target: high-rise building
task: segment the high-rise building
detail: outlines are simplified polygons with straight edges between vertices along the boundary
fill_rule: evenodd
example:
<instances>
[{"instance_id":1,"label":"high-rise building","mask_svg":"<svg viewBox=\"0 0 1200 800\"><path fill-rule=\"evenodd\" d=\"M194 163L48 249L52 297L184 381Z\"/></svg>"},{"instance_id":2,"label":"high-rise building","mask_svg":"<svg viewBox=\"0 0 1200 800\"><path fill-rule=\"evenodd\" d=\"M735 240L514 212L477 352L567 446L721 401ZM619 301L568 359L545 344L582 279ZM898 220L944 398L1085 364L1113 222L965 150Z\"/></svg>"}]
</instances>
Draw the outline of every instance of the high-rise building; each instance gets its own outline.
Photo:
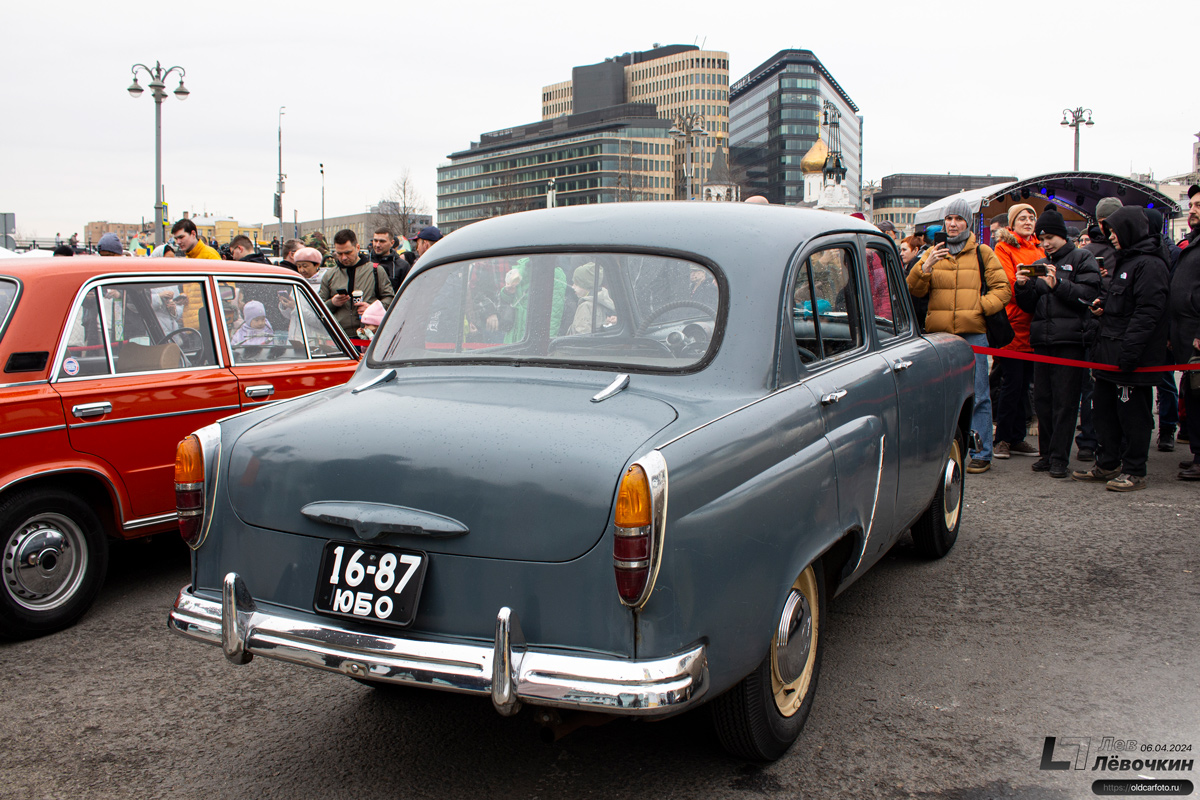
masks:
<instances>
[{"instance_id":1,"label":"high-rise building","mask_svg":"<svg viewBox=\"0 0 1200 800\"><path fill-rule=\"evenodd\" d=\"M438 168L438 225L446 233L488 217L547 207L549 191L554 191L554 204L560 206L607 202L673 199L671 122L660 118L651 104L614 105L484 134L466 150L449 154L450 163Z\"/></svg>"},{"instance_id":2,"label":"high-rise building","mask_svg":"<svg viewBox=\"0 0 1200 800\"><path fill-rule=\"evenodd\" d=\"M743 194L762 194L772 203L799 204L804 202L805 176L801 163L820 137L826 102L836 111L840 130L840 151L845 184L855 208L861 204L862 119L857 106L811 51L790 49L780 51L734 84L729 91L729 147L733 171L744 187Z\"/></svg>"},{"instance_id":3,"label":"high-rise building","mask_svg":"<svg viewBox=\"0 0 1200 800\"><path fill-rule=\"evenodd\" d=\"M542 90L542 120L550 120L564 115L585 113L624 103L647 103L653 105L659 118L669 121L677 128L673 156L676 199L684 199L689 183L687 176L688 155L691 150L691 179L692 197L699 198L718 145L725 145L729 132L729 62L727 52L703 50L694 45L655 45L651 50L625 53L596 64L573 67L571 80L544 86Z\"/></svg>"}]
</instances>

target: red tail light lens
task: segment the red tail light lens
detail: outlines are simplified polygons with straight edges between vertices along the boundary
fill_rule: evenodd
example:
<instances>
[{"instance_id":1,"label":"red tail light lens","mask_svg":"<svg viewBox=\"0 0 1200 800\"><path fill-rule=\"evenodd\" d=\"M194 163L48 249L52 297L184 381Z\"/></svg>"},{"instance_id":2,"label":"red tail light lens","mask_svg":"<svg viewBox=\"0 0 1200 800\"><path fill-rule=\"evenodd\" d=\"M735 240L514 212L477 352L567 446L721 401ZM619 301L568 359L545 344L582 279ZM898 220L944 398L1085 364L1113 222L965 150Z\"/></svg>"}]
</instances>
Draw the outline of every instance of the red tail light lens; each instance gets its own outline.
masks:
<instances>
[{"instance_id":1,"label":"red tail light lens","mask_svg":"<svg viewBox=\"0 0 1200 800\"><path fill-rule=\"evenodd\" d=\"M178 522L181 536L189 546L195 548L199 543L203 526L204 502L204 463L202 447L199 438L193 434L184 439L177 447L175 467L175 484Z\"/></svg>"},{"instance_id":2,"label":"red tail light lens","mask_svg":"<svg viewBox=\"0 0 1200 800\"><path fill-rule=\"evenodd\" d=\"M656 561L659 557L657 539L661 535L662 511L656 508L656 501L661 507L665 502L665 463L655 451L630 467L621 479L614 514L614 539L613 546L614 574L620 599L626 605L637 607L644 603L651 589L657 570ZM659 494L655 495L648 469L654 474Z\"/></svg>"}]
</instances>

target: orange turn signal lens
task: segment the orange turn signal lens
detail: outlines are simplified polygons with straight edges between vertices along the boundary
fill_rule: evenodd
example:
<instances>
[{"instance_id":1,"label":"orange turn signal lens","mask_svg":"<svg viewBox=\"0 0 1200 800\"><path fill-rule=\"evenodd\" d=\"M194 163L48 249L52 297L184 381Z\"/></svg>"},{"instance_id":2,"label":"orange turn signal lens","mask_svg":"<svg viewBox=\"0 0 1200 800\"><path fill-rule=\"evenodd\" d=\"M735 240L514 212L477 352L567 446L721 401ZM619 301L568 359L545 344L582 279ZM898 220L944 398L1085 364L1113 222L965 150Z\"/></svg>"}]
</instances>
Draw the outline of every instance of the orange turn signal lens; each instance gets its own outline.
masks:
<instances>
[{"instance_id":1,"label":"orange turn signal lens","mask_svg":"<svg viewBox=\"0 0 1200 800\"><path fill-rule=\"evenodd\" d=\"M193 484L202 483L204 479L204 466L203 453L200 441L193 433L180 442L177 449L174 472L174 479L176 484Z\"/></svg>"},{"instance_id":2,"label":"orange turn signal lens","mask_svg":"<svg viewBox=\"0 0 1200 800\"><path fill-rule=\"evenodd\" d=\"M617 527L634 528L651 525L651 495L649 481L643 468L635 463L623 476L618 495L614 522Z\"/></svg>"}]
</instances>

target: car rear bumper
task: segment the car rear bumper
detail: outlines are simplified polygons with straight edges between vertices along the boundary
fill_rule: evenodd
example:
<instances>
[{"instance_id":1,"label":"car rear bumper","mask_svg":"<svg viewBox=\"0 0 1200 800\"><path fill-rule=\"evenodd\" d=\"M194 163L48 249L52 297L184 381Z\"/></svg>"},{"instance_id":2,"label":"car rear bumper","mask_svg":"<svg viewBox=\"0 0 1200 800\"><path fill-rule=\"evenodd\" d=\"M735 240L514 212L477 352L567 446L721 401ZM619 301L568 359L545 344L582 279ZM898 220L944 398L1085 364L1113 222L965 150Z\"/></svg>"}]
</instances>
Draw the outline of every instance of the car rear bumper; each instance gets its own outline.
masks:
<instances>
[{"instance_id":1,"label":"car rear bumper","mask_svg":"<svg viewBox=\"0 0 1200 800\"><path fill-rule=\"evenodd\" d=\"M555 652L526 646L516 614L506 606L498 611L495 639L490 645L442 642L415 638L362 633L340 625L337 619L259 609L238 574L227 574L220 602L200 597L184 586L169 616L169 629L189 638L221 646L229 661L245 665L256 655L382 683L418 686L446 691L490 695L498 712L509 715L525 704L646 717L671 715L698 703L709 687L706 651L704 644L665 658L649 660L618 659L591 654Z\"/></svg>"}]
</instances>

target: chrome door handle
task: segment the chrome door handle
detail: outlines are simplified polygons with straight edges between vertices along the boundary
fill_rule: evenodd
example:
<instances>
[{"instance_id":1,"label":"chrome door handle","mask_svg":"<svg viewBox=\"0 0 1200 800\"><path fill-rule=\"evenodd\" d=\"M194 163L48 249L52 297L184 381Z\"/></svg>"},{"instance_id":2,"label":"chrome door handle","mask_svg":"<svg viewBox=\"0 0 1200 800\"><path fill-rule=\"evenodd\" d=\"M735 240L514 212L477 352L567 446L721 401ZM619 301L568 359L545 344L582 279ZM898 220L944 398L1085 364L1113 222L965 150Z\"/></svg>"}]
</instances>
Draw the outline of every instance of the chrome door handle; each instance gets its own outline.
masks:
<instances>
[{"instance_id":1,"label":"chrome door handle","mask_svg":"<svg viewBox=\"0 0 1200 800\"><path fill-rule=\"evenodd\" d=\"M836 403L848 394L847 390L842 389L838 389L821 397L821 401L822 405L830 405Z\"/></svg>"},{"instance_id":2,"label":"chrome door handle","mask_svg":"<svg viewBox=\"0 0 1200 800\"><path fill-rule=\"evenodd\" d=\"M264 385L246 386L245 391L246 397L254 399L269 397L274 394L275 388L272 384L262 384Z\"/></svg>"},{"instance_id":3,"label":"chrome door handle","mask_svg":"<svg viewBox=\"0 0 1200 800\"><path fill-rule=\"evenodd\" d=\"M76 405L72 407L72 414L78 418L86 418L105 415L112 412L112 406L110 402L105 401Z\"/></svg>"},{"instance_id":4,"label":"chrome door handle","mask_svg":"<svg viewBox=\"0 0 1200 800\"><path fill-rule=\"evenodd\" d=\"M913 365L913 362L908 360L901 359L893 362L892 367L894 372L899 372L907 369Z\"/></svg>"}]
</instances>

